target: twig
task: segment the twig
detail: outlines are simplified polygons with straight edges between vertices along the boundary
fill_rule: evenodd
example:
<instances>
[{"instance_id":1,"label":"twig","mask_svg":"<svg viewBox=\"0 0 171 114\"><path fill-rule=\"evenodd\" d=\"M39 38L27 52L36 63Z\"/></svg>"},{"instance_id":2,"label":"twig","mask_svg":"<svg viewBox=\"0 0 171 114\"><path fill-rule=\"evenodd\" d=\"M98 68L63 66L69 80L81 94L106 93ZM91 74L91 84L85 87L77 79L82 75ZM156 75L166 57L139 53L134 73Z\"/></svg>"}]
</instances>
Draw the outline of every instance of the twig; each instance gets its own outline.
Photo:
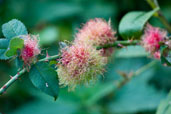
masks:
<instances>
[{"instance_id":1,"label":"twig","mask_svg":"<svg viewBox=\"0 0 171 114\"><path fill-rule=\"evenodd\" d=\"M156 61L153 61L151 62L146 65L142 67L136 71L132 73L128 74L128 75L126 78L124 75L124 79L122 79L119 81L118 81L117 85L116 90L113 91L115 91L121 88L122 87L133 78L139 75L150 68L151 67L155 65L156 63Z\"/></svg>"},{"instance_id":2,"label":"twig","mask_svg":"<svg viewBox=\"0 0 171 114\"><path fill-rule=\"evenodd\" d=\"M5 85L4 84L0 90L0 94L1 96L4 92L5 93L6 90L9 86L10 88L10 84L11 86L20 76L26 72L26 69L25 68L23 69L16 74L15 76L11 76L11 78Z\"/></svg>"},{"instance_id":3,"label":"twig","mask_svg":"<svg viewBox=\"0 0 171 114\"><path fill-rule=\"evenodd\" d=\"M143 66L136 71L131 73L127 74L123 72L119 72L120 75L124 77L113 84L113 83L114 82L110 83L109 87L110 85L110 90L106 91L106 94L104 95L100 95L102 96L96 95L99 94L99 92L96 94L95 97L89 99L87 103L92 106L92 103L94 103L101 99L106 98L110 97L108 98L110 98L115 95L116 91L120 89L121 88L130 81L130 80L139 75L148 69L156 64L156 61L153 61L147 64L148 65ZM108 86L107 88L109 88ZM98 96L98 97L96 97L96 96ZM101 94L101 91L100 93Z\"/></svg>"},{"instance_id":4,"label":"twig","mask_svg":"<svg viewBox=\"0 0 171 114\"><path fill-rule=\"evenodd\" d=\"M136 45L141 41L135 40L132 41L130 40L126 41L117 41L113 44L106 45L98 47L97 46L97 50L104 48L117 47L125 46L132 45ZM13 77L3 86L2 87L0 90L0 95L2 95L7 89L9 87L20 77L26 72L26 69L25 68L20 71ZM38 62L46 61L58 59L61 57L59 55L55 55L53 56L48 56L44 58L39 60ZM125 81L124 82L120 82L120 86L123 85L124 85Z\"/></svg>"},{"instance_id":5,"label":"twig","mask_svg":"<svg viewBox=\"0 0 171 114\"><path fill-rule=\"evenodd\" d=\"M39 62L51 60L58 59L61 57L58 55L53 55L55 56L50 56L42 59L40 60L39 61Z\"/></svg>"},{"instance_id":6,"label":"twig","mask_svg":"<svg viewBox=\"0 0 171 114\"><path fill-rule=\"evenodd\" d=\"M103 46L98 46L96 49L98 50L104 48L104 49L112 47L120 47L132 45L136 45L141 42L138 40L128 40L126 41L117 41L112 44L108 44Z\"/></svg>"},{"instance_id":7,"label":"twig","mask_svg":"<svg viewBox=\"0 0 171 114\"><path fill-rule=\"evenodd\" d=\"M22 70L18 72L15 76L11 77L11 79L4 85L0 88L0 94L1 96L4 92L5 94L5 92L13 83L27 71L26 68L23 68ZM59 57L59 55L53 55L55 56L50 56L40 60L38 62L46 61L51 60L58 59Z\"/></svg>"},{"instance_id":8,"label":"twig","mask_svg":"<svg viewBox=\"0 0 171 114\"><path fill-rule=\"evenodd\" d=\"M166 28L167 29L170 34L171 32L171 27L169 23L165 17L162 13L160 9L157 13L157 16ZM159 7L157 0L146 0L149 5L150 5L152 9L154 9L158 7Z\"/></svg>"}]
</instances>

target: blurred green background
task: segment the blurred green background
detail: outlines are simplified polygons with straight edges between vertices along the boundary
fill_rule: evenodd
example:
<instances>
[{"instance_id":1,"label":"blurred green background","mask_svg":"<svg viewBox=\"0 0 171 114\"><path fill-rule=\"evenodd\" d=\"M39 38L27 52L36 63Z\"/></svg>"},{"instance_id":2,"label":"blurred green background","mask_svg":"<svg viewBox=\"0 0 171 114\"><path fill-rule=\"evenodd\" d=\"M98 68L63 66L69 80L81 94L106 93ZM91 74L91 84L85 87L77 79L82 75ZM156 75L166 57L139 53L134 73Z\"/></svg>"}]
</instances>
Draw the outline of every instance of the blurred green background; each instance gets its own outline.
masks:
<instances>
[{"instance_id":1,"label":"blurred green background","mask_svg":"<svg viewBox=\"0 0 171 114\"><path fill-rule=\"evenodd\" d=\"M90 85L90 87L79 86L74 92L68 92L66 88L61 88L57 102L51 97L34 88L28 78L28 75L24 76L9 88L5 95L0 96L0 114L73 114L155 114L157 107L162 99L164 99L171 88L171 68L164 67L158 62L157 64L133 79L122 88L114 92L116 81L122 77L116 72L121 71L128 72L136 70L152 61L141 47L137 46L133 47L132 46L127 49L116 50L115 52L109 60L109 63L106 67L106 71L103 77L99 78L99 81L94 85ZM45 56L45 49L48 50L49 54L53 55L58 53L59 45L58 46L59 41L69 40L69 41L73 40L75 34L81 26L84 23L90 19L97 17L103 18L107 20L111 19L113 28L117 31L119 22L123 15L130 11L139 10L147 11L151 10L145 0L0 0L0 25L14 18L21 20L26 26L30 34L40 34L40 43L43 50L42 56ZM17 70L14 61L11 60L7 61L0 61L0 86L2 86L6 81L10 79L10 75L14 75ZM171 0L159 0L162 11L170 23L171 21ZM153 18L149 21L154 25L163 27L159 20L157 18ZM3 38L2 32L0 32L0 37ZM118 40L122 40L120 36Z\"/></svg>"}]
</instances>

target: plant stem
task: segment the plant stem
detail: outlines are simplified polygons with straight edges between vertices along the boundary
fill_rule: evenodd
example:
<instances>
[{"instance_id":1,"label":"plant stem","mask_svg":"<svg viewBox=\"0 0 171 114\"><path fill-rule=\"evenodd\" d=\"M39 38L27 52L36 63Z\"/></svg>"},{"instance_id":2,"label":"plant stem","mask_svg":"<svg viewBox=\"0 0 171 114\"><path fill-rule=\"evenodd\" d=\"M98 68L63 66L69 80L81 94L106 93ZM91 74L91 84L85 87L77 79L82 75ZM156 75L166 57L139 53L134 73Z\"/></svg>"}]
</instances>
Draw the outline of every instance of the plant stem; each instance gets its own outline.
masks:
<instances>
[{"instance_id":1,"label":"plant stem","mask_svg":"<svg viewBox=\"0 0 171 114\"><path fill-rule=\"evenodd\" d=\"M97 50L104 48L117 47L119 47L131 45L136 45L141 41L136 40L130 41L132 40L128 41L130 40L126 41L117 41L113 44L106 45L97 47ZM3 86L2 87L1 89L0 87L0 95L2 95L8 88L9 87L20 77L26 72L26 69L25 68L20 71L13 77ZM59 55L55 55L53 56L49 56L39 60L38 62L46 61L58 59L61 57Z\"/></svg>"},{"instance_id":2,"label":"plant stem","mask_svg":"<svg viewBox=\"0 0 171 114\"><path fill-rule=\"evenodd\" d=\"M27 71L26 68L23 68L22 70L18 72L15 76L11 77L11 79L4 85L0 88L0 94L1 96L4 92L5 94L5 92L13 83ZM46 61L51 60L58 59L59 57L59 55L53 55L55 56L50 56L40 60L38 62Z\"/></svg>"},{"instance_id":3,"label":"plant stem","mask_svg":"<svg viewBox=\"0 0 171 114\"><path fill-rule=\"evenodd\" d=\"M147 70L151 67L155 65L156 63L156 61L153 61L151 62L146 65L142 67L136 71L132 73L126 77L123 78L125 79L120 80L117 84L116 90L113 91L115 91L121 88L122 87L133 78L139 75Z\"/></svg>"},{"instance_id":4,"label":"plant stem","mask_svg":"<svg viewBox=\"0 0 171 114\"><path fill-rule=\"evenodd\" d=\"M171 32L171 27L169 23L162 13L160 9L157 13L157 16L166 28L167 29L170 34ZM159 7L157 0L146 0L149 5L150 5L152 9L154 9L158 7Z\"/></svg>"},{"instance_id":5,"label":"plant stem","mask_svg":"<svg viewBox=\"0 0 171 114\"><path fill-rule=\"evenodd\" d=\"M0 90L0 95L2 95L6 90L6 88L7 90L9 86L10 87L20 76L26 72L26 69L25 68L23 69L16 74L15 76L11 77L11 78L5 85L4 84Z\"/></svg>"},{"instance_id":6,"label":"plant stem","mask_svg":"<svg viewBox=\"0 0 171 114\"><path fill-rule=\"evenodd\" d=\"M161 12L160 10L158 13L159 20L160 19L163 24L167 29L170 34L171 32L171 27L169 23L162 13Z\"/></svg>"},{"instance_id":7,"label":"plant stem","mask_svg":"<svg viewBox=\"0 0 171 114\"><path fill-rule=\"evenodd\" d=\"M128 40L126 41L117 41L112 44L108 44L103 46L98 46L96 49L98 50L104 48L104 49L112 47L121 47L131 45L136 45L141 42L139 40L135 40L131 41L132 40Z\"/></svg>"},{"instance_id":8,"label":"plant stem","mask_svg":"<svg viewBox=\"0 0 171 114\"><path fill-rule=\"evenodd\" d=\"M128 74L124 73L123 72L123 76L122 74L123 78L119 80L114 82L114 84L110 82L110 85L106 88L108 88L108 91L106 91L106 94L100 97L94 98L93 97L93 102L97 102L99 100L103 98L112 98L110 97L114 98L113 97L118 89L119 89L129 82L130 80L144 72L156 64L156 61L153 61L143 66L134 72ZM91 102L92 104L92 100L90 97L91 104L88 100L88 104L91 105L92 105Z\"/></svg>"},{"instance_id":9,"label":"plant stem","mask_svg":"<svg viewBox=\"0 0 171 114\"><path fill-rule=\"evenodd\" d=\"M42 59L40 60L39 61L39 62L51 60L58 59L61 57L58 55L53 55L55 56L50 56Z\"/></svg>"},{"instance_id":10,"label":"plant stem","mask_svg":"<svg viewBox=\"0 0 171 114\"><path fill-rule=\"evenodd\" d=\"M121 47L131 45L136 45L141 42L137 40L130 41L132 40L127 40L129 41L117 41L113 44L110 44L102 46L97 47L97 50L104 48L117 47ZM22 73L23 75L26 71L25 67L24 69L23 69L20 71L6 83L0 90L0 95L1 95L5 92L7 88L11 86L18 78L22 76ZM51 60L59 59L61 57L59 55L55 55L53 56L49 56L39 60L38 62L46 61ZM121 82L119 83L124 83L119 85L124 85L125 82Z\"/></svg>"}]
</instances>

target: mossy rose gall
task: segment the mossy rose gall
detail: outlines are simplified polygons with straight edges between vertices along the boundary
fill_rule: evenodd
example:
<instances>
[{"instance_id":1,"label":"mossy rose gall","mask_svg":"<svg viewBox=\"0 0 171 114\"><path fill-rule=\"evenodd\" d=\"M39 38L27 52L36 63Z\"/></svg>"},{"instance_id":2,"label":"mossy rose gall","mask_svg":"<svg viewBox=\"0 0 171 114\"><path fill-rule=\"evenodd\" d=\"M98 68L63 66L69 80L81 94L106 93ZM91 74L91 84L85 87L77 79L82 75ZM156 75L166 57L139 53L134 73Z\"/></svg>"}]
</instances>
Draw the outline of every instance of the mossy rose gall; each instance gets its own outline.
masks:
<instances>
[{"instance_id":1,"label":"mossy rose gall","mask_svg":"<svg viewBox=\"0 0 171 114\"><path fill-rule=\"evenodd\" d=\"M75 44L71 45L73 46L67 47L62 49L61 55L61 59L58 60L59 62L57 66L58 66L57 73L58 71L59 83L61 85L70 87L69 88L69 90L74 90L75 86L79 84L88 84L91 80L92 82L95 81L97 79L97 75L103 73L105 64L106 64L106 57L104 57L100 55L100 51L98 51L90 45L89 45L82 43L79 43Z\"/></svg>"},{"instance_id":2,"label":"mossy rose gall","mask_svg":"<svg viewBox=\"0 0 171 114\"><path fill-rule=\"evenodd\" d=\"M116 40L115 35L116 32L114 32L111 26L111 25L110 21L106 22L106 21L100 18L96 18L94 19L93 19L87 22L79 31L76 35L75 42L82 42L87 44L92 45L96 47L98 46L102 46L108 44L113 44L115 41ZM108 51L111 55L112 52L112 49L108 48L110 49L103 49L101 50L103 55L108 55Z\"/></svg>"},{"instance_id":3,"label":"mossy rose gall","mask_svg":"<svg viewBox=\"0 0 171 114\"><path fill-rule=\"evenodd\" d=\"M22 60L23 60L25 65L30 65L30 63L34 62L34 58L35 59L37 55L39 55L41 51L39 46L38 43L38 38L37 37L39 36L31 35L26 35L21 37L24 39L24 47L21 52L21 54Z\"/></svg>"},{"instance_id":4,"label":"mossy rose gall","mask_svg":"<svg viewBox=\"0 0 171 114\"><path fill-rule=\"evenodd\" d=\"M167 34L167 32L157 27L154 27L149 24L147 24L146 28L145 26L145 31L143 36L142 37L142 44L143 46L146 50L147 51L152 55L153 55L154 58L159 59L160 59L160 51L159 53L160 48L160 44L158 43L163 42L164 42L165 38Z\"/></svg>"}]
</instances>

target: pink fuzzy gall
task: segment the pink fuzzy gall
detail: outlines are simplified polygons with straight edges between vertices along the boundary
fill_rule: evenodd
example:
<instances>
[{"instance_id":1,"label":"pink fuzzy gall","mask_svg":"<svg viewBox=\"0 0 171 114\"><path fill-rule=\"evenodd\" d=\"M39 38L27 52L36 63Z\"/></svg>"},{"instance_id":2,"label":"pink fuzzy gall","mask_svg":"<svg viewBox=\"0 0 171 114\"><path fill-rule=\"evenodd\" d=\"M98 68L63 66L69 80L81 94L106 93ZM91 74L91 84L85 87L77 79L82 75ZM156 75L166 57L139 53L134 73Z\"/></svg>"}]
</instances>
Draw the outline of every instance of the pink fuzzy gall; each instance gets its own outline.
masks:
<instances>
[{"instance_id":1,"label":"pink fuzzy gall","mask_svg":"<svg viewBox=\"0 0 171 114\"><path fill-rule=\"evenodd\" d=\"M59 84L65 86L69 86L69 89L72 90L76 87L76 85L84 83L83 84L89 83L89 81L97 80L96 79L97 74L102 74L102 73L104 70L103 66L104 67L106 63L107 59L106 57L102 57L100 54L100 51L96 50L93 46L82 43L76 43L78 44L73 44L72 46L62 49L61 58L57 61L59 61L58 68L57 70L59 79Z\"/></svg>"},{"instance_id":2,"label":"pink fuzzy gall","mask_svg":"<svg viewBox=\"0 0 171 114\"><path fill-rule=\"evenodd\" d=\"M142 44L145 49L154 56L154 58L158 59L160 58L159 53L160 45L159 43L164 41L164 40L166 36L167 32L157 27L153 27L152 25L148 24L146 25L148 26L146 26L144 35L142 37Z\"/></svg>"},{"instance_id":3,"label":"pink fuzzy gall","mask_svg":"<svg viewBox=\"0 0 171 114\"><path fill-rule=\"evenodd\" d=\"M96 19L93 19L87 22L79 31L76 35L75 43L76 42L81 42L86 43L90 45L98 46L102 46L106 44L112 44L114 43L116 39L115 36L116 32L114 32L110 24L110 20L109 22L106 22L105 20L98 18L94 18ZM108 49L103 49L105 50L101 49L103 50L102 52L104 55L108 53L109 51L111 54L111 50L110 48L108 52Z\"/></svg>"},{"instance_id":4,"label":"pink fuzzy gall","mask_svg":"<svg viewBox=\"0 0 171 114\"><path fill-rule=\"evenodd\" d=\"M87 62L89 57L89 53L83 45L73 45L68 49L70 50L65 50L65 48L62 52L64 53L62 53L62 57L61 61L64 66L66 66L72 62L74 61L78 63L75 63L80 66L81 66Z\"/></svg>"},{"instance_id":5,"label":"pink fuzzy gall","mask_svg":"<svg viewBox=\"0 0 171 114\"><path fill-rule=\"evenodd\" d=\"M155 59L160 59L161 53L160 55L160 51L156 51L153 55Z\"/></svg>"},{"instance_id":6,"label":"pink fuzzy gall","mask_svg":"<svg viewBox=\"0 0 171 114\"><path fill-rule=\"evenodd\" d=\"M24 48L21 53L21 56L25 64L29 64L28 65L32 62L33 62L34 57L38 55L39 53L40 55L40 48L39 48L37 36L32 35L28 35L23 37L24 39Z\"/></svg>"}]
</instances>

